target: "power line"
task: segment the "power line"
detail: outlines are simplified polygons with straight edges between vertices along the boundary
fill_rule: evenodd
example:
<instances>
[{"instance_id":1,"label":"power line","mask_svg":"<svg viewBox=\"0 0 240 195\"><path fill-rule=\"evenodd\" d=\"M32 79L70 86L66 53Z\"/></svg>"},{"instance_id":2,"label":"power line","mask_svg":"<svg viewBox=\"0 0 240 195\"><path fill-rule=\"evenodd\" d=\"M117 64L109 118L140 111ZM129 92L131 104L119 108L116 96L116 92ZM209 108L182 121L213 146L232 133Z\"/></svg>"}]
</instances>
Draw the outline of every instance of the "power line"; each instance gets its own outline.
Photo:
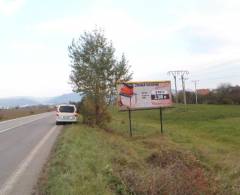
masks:
<instances>
[{"instance_id":1,"label":"power line","mask_svg":"<svg viewBox=\"0 0 240 195\"><path fill-rule=\"evenodd\" d=\"M235 64L237 65L228 65L230 66L223 68L225 67L221 67L221 70L219 67L218 69L200 70L192 71L192 75L196 75L209 74L215 75L216 74L226 73L230 74L232 73L236 73L236 71L240 73L240 71L238 69L240 65L240 64Z\"/></svg>"},{"instance_id":2,"label":"power line","mask_svg":"<svg viewBox=\"0 0 240 195\"><path fill-rule=\"evenodd\" d=\"M210 64L207 65L210 67L206 67L205 68L206 64L205 65L201 65L201 69L199 69L195 71L193 71L194 76L195 75L199 75L204 73L204 74L208 73L212 74L210 73L216 73L224 71L224 67L225 69L227 64L228 71L229 70L236 70L236 66L239 66L240 64L240 59L232 59L234 60L230 60L220 63L216 63L210 66Z\"/></svg>"},{"instance_id":3,"label":"power line","mask_svg":"<svg viewBox=\"0 0 240 195\"><path fill-rule=\"evenodd\" d=\"M198 76L194 74L193 75L193 76L197 76L196 77L204 79L210 81L218 81L218 80L231 78L231 79L235 78L239 78L239 76L240 74L236 73L237 74L232 74L230 75L228 74L224 76L210 75L208 76L204 75Z\"/></svg>"},{"instance_id":4,"label":"power line","mask_svg":"<svg viewBox=\"0 0 240 195\"><path fill-rule=\"evenodd\" d=\"M232 59L234 60L230 60L218 63L210 63L201 65L201 69L198 71L202 70L200 71L205 71L210 69L214 69L223 67L227 65L234 65L234 66L240 63L240 59ZM206 67L207 66L209 67Z\"/></svg>"}]
</instances>

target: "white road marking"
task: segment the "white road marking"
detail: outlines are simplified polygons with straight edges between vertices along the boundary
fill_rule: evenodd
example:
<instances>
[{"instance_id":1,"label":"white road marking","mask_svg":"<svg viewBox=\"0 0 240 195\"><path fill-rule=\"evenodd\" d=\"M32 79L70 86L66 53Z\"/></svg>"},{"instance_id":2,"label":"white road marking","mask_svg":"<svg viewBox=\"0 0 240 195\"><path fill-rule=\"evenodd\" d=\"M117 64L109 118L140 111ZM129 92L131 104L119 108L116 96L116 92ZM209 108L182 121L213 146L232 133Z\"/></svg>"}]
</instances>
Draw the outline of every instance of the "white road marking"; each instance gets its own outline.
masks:
<instances>
[{"instance_id":1,"label":"white road marking","mask_svg":"<svg viewBox=\"0 0 240 195\"><path fill-rule=\"evenodd\" d=\"M46 116L45 114L43 117L28 121L14 126L1 130L0 129L0 134L13 129L27 124L30 123L31 123L38 120L48 117L48 115Z\"/></svg>"},{"instance_id":2,"label":"white road marking","mask_svg":"<svg viewBox=\"0 0 240 195\"><path fill-rule=\"evenodd\" d=\"M0 190L0 195L6 195L10 194L13 188L16 183L20 178L36 155L41 148L47 141L53 133L57 127L58 126L53 126L48 132L39 142L33 149L29 154L22 162L11 176L9 177Z\"/></svg>"}]
</instances>

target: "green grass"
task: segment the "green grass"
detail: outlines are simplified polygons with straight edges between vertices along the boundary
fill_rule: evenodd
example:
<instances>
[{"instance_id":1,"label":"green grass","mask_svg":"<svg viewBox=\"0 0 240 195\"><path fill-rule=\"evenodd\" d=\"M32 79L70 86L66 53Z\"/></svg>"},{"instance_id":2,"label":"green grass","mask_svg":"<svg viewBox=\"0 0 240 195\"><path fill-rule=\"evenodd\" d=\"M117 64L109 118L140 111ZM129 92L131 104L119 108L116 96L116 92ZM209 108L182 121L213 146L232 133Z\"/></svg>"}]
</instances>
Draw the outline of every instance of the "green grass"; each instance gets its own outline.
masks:
<instances>
[{"instance_id":1,"label":"green grass","mask_svg":"<svg viewBox=\"0 0 240 195\"><path fill-rule=\"evenodd\" d=\"M106 178L104 178L103 173L108 168L109 158L109 150L100 132L86 126L79 126L78 128L72 127L65 129L63 135L60 136L59 140L60 140L56 147L57 148L52 157L50 163L51 166L49 172L47 183L41 190L43 194L59 194L57 195L66 194L109 194L109 190L105 188L106 184Z\"/></svg>"},{"instance_id":2,"label":"green grass","mask_svg":"<svg viewBox=\"0 0 240 195\"><path fill-rule=\"evenodd\" d=\"M218 105L189 105L185 108L184 106L179 106L175 108L168 109L164 111L164 134L171 140L184 150L189 150L199 158L208 170L209 168L216 176L219 179L223 189L228 190L235 190L236 187L240 194L240 189L239 185L240 179L240 111L240 106ZM149 111L137 111L132 114L133 122L133 133L135 137L146 137L153 136L160 131L159 118L159 110L151 110ZM122 131L123 129L127 129L128 124L127 117L127 113L119 113L114 109L115 114L112 126L121 134L127 135L127 132Z\"/></svg>"},{"instance_id":3,"label":"green grass","mask_svg":"<svg viewBox=\"0 0 240 195\"><path fill-rule=\"evenodd\" d=\"M164 110L164 135L161 135L160 130L159 110L136 111L132 112L133 137L129 138L128 125L128 112L118 112L116 108L112 108L113 118L106 131L96 128L91 128L81 124L69 126L63 132L60 137L46 169L40 181L39 188L40 194L147 194L153 193L190 194L208 194L215 192L226 194L239 194L240 192L240 116L240 106L193 105L185 107L180 105L174 108ZM192 187L192 191L188 190ZM158 193L157 189L161 189Z\"/></svg>"}]
</instances>

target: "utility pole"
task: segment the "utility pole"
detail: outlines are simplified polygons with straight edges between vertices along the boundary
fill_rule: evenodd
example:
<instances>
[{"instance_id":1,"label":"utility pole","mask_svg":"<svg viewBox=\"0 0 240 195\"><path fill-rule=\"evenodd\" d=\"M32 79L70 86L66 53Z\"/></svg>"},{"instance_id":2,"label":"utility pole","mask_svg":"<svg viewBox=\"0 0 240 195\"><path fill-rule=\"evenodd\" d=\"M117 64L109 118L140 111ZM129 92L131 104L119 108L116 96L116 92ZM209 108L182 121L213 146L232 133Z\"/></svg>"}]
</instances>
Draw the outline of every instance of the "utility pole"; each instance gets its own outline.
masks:
<instances>
[{"instance_id":1,"label":"utility pole","mask_svg":"<svg viewBox=\"0 0 240 195\"><path fill-rule=\"evenodd\" d=\"M174 79L175 87L175 100L177 104L178 102L178 98L177 85L177 79L178 71L168 71L168 75L172 75Z\"/></svg>"},{"instance_id":2,"label":"utility pole","mask_svg":"<svg viewBox=\"0 0 240 195\"><path fill-rule=\"evenodd\" d=\"M184 104L186 105L187 104L186 97L185 83L185 79L186 80L188 79L184 77L185 74L189 74L187 73L182 73L181 76L182 83L183 95Z\"/></svg>"},{"instance_id":3,"label":"utility pole","mask_svg":"<svg viewBox=\"0 0 240 195\"><path fill-rule=\"evenodd\" d=\"M183 70L178 70L174 71L169 71L168 74L173 76L175 83L176 100L176 103L178 103L177 87L177 83L176 82L177 76L180 76L182 81L182 85L183 93L184 104L186 105L186 97L185 86L185 82L186 78L184 76L189 74L189 71Z\"/></svg>"},{"instance_id":4,"label":"utility pole","mask_svg":"<svg viewBox=\"0 0 240 195\"><path fill-rule=\"evenodd\" d=\"M195 99L197 105L198 103L198 99L197 86L197 82L198 84L199 80L193 80L192 82L194 83L195 87Z\"/></svg>"}]
</instances>

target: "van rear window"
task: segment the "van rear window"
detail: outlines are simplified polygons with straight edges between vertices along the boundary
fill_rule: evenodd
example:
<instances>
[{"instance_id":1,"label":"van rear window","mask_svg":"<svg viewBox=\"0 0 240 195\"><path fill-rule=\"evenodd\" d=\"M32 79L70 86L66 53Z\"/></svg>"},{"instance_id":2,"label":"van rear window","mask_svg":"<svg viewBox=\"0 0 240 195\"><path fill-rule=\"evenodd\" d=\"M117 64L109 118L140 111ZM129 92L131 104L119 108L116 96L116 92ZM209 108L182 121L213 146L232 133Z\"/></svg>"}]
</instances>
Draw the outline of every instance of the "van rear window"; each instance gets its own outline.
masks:
<instances>
[{"instance_id":1,"label":"van rear window","mask_svg":"<svg viewBox=\"0 0 240 195\"><path fill-rule=\"evenodd\" d=\"M59 108L59 112L62 112L73 113L75 110L73 106L60 106Z\"/></svg>"}]
</instances>

